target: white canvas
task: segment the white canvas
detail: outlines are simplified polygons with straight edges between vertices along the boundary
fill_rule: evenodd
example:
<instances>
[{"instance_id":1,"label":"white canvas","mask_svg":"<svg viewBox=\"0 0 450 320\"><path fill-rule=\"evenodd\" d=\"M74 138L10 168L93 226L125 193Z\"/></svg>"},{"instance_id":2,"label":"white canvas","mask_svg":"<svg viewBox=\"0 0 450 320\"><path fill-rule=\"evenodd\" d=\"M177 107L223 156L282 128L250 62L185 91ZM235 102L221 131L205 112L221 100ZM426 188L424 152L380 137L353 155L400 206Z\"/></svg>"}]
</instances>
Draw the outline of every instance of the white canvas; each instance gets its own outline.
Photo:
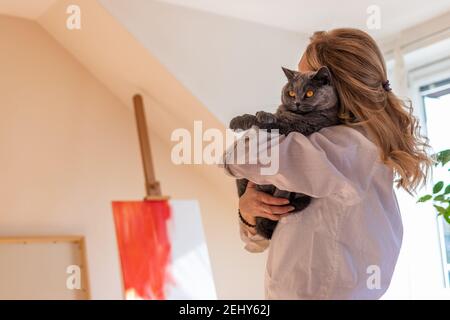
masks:
<instances>
[{"instance_id":1,"label":"white canvas","mask_svg":"<svg viewBox=\"0 0 450 320\"><path fill-rule=\"evenodd\" d=\"M175 283L174 285L168 284L167 291L167 299L217 299L217 296L207 247L198 202L194 200L175 200L170 202L172 209L172 218L169 223L168 227L172 248L172 259L169 268L169 272Z\"/></svg>"}]
</instances>

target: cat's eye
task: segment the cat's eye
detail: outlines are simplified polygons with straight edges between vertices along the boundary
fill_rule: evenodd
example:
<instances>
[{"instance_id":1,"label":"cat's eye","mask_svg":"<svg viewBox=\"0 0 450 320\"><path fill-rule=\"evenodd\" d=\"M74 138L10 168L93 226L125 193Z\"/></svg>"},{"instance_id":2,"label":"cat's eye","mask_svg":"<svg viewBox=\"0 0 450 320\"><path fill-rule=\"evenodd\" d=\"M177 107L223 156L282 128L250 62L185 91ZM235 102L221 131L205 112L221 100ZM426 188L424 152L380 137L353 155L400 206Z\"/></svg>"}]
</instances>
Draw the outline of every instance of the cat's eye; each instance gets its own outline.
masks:
<instances>
[{"instance_id":1,"label":"cat's eye","mask_svg":"<svg viewBox=\"0 0 450 320\"><path fill-rule=\"evenodd\" d=\"M296 93L295 92L291 90L292 91L288 91L290 92L288 93L290 97L295 97L296 95Z\"/></svg>"},{"instance_id":2,"label":"cat's eye","mask_svg":"<svg viewBox=\"0 0 450 320\"><path fill-rule=\"evenodd\" d=\"M306 97L310 98L314 96L314 91L312 90L308 90L306 93Z\"/></svg>"}]
</instances>

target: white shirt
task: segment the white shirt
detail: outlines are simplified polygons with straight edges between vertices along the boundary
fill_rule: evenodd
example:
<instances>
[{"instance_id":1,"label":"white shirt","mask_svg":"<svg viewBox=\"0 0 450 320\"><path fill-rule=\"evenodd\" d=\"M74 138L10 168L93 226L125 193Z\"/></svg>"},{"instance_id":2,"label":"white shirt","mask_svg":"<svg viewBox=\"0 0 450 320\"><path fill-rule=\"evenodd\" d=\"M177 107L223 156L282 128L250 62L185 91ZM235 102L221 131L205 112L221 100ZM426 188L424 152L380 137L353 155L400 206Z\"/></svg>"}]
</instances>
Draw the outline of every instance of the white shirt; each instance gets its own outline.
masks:
<instances>
[{"instance_id":1,"label":"white shirt","mask_svg":"<svg viewBox=\"0 0 450 320\"><path fill-rule=\"evenodd\" d=\"M400 250L403 232L401 218L393 187L393 171L380 160L376 145L367 138L363 130L341 125L323 129L307 137L299 133L292 133L286 137L282 135L279 143L280 161L278 173L270 176L260 174L261 164L231 164L228 151L225 161L225 169L236 178L246 178L258 184L274 184L278 189L310 195L314 199L305 210L281 218L270 242L257 235L252 235L241 223L240 232L248 251L259 252L269 248L265 277L265 294L267 299L379 299L389 286Z\"/></svg>"}]
</instances>

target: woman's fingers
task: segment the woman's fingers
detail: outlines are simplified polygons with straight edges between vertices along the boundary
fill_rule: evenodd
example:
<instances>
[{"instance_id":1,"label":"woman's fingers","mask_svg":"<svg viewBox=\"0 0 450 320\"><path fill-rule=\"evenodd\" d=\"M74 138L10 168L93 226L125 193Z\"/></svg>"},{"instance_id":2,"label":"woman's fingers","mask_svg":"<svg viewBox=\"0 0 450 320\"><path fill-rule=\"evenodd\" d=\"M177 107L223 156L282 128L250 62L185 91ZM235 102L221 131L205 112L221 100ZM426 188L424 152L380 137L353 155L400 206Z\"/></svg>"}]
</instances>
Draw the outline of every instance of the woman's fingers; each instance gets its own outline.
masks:
<instances>
[{"instance_id":1,"label":"woman's fingers","mask_svg":"<svg viewBox=\"0 0 450 320\"><path fill-rule=\"evenodd\" d=\"M272 214L264 212L260 214L259 215L259 216L275 221L279 221L280 219L289 215L291 213L277 214ZM291 209L289 212L292 211Z\"/></svg>"},{"instance_id":2,"label":"woman's fingers","mask_svg":"<svg viewBox=\"0 0 450 320\"><path fill-rule=\"evenodd\" d=\"M287 205L289 206L271 206L272 213L275 214L279 215L282 214L286 214L291 212L296 208L293 206Z\"/></svg>"},{"instance_id":3,"label":"woman's fingers","mask_svg":"<svg viewBox=\"0 0 450 320\"><path fill-rule=\"evenodd\" d=\"M258 200L266 204L276 206L280 206L285 205L290 203L289 199L281 198L274 197L270 195L263 192L258 192Z\"/></svg>"},{"instance_id":4,"label":"woman's fingers","mask_svg":"<svg viewBox=\"0 0 450 320\"><path fill-rule=\"evenodd\" d=\"M256 217L266 218L277 222L282 217L293 211L295 208L289 204L289 200L284 198L277 198L263 192L257 190L256 186L253 182L249 181L245 193L239 198L239 208L244 216L250 223L254 223Z\"/></svg>"},{"instance_id":5,"label":"woman's fingers","mask_svg":"<svg viewBox=\"0 0 450 320\"><path fill-rule=\"evenodd\" d=\"M255 188L256 186L256 184L251 181L248 181L246 189L247 188Z\"/></svg>"},{"instance_id":6,"label":"woman's fingers","mask_svg":"<svg viewBox=\"0 0 450 320\"><path fill-rule=\"evenodd\" d=\"M262 212L269 214L278 214L276 215L288 213L295 209L295 207L291 206L272 206L261 203L259 205Z\"/></svg>"}]
</instances>

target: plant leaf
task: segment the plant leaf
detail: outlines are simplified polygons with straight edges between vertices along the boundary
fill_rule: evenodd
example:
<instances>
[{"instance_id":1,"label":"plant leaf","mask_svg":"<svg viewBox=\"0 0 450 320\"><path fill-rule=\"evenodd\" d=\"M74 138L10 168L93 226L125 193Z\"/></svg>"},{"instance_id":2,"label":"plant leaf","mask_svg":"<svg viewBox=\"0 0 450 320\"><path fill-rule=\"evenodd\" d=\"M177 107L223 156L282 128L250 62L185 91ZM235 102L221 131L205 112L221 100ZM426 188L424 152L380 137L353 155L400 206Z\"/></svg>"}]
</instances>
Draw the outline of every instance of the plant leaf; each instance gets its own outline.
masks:
<instances>
[{"instance_id":1,"label":"plant leaf","mask_svg":"<svg viewBox=\"0 0 450 320\"><path fill-rule=\"evenodd\" d=\"M437 210L439 214L437 215L445 215L446 211L446 209L441 206L435 205L434 206Z\"/></svg>"},{"instance_id":2,"label":"plant leaf","mask_svg":"<svg viewBox=\"0 0 450 320\"><path fill-rule=\"evenodd\" d=\"M427 194L429 195L425 195L419 198L417 202L419 203L420 202L425 202L431 199L432 199L432 195Z\"/></svg>"},{"instance_id":3,"label":"plant leaf","mask_svg":"<svg viewBox=\"0 0 450 320\"><path fill-rule=\"evenodd\" d=\"M450 223L450 214L444 214L444 216L443 214L444 218L449 225Z\"/></svg>"},{"instance_id":4,"label":"plant leaf","mask_svg":"<svg viewBox=\"0 0 450 320\"><path fill-rule=\"evenodd\" d=\"M433 194L439 193L442 189L444 185L444 182L442 181L440 181L436 183L433 188Z\"/></svg>"},{"instance_id":5,"label":"plant leaf","mask_svg":"<svg viewBox=\"0 0 450 320\"><path fill-rule=\"evenodd\" d=\"M445 189L444 194L449 194L450 192L450 184L448 185L447 185Z\"/></svg>"},{"instance_id":6,"label":"plant leaf","mask_svg":"<svg viewBox=\"0 0 450 320\"><path fill-rule=\"evenodd\" d=\"M450 149L448 149L437 153L435 156L436 160L443 166L445 166L450 160Z\"/></svg>"}]
</instances>

